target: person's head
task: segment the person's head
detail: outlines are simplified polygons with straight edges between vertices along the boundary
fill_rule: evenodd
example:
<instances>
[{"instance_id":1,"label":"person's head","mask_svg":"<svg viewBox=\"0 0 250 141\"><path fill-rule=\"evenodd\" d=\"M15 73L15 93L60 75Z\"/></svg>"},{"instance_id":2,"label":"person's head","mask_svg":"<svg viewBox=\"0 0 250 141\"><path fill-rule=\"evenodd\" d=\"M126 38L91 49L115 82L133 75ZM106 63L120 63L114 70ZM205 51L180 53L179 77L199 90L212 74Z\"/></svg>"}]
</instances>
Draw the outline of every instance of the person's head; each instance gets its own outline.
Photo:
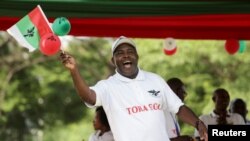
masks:
<instances>
[{"instance_id":1,"label":"person's head","mask_svg":"<svg viewBox=\"0 0 250 141\"><path fill-rule=\"evenodd\" d=\"M212 99L215 104L215 110L218 111L226 111L229 104L230 98L228 91L222 88L218 88L213 92L213 96Z\"/></svg>"},{"instance_id":2,"label":"person's head","mask_svg":"<svg viewBox=\"0 0 250 141\"><path fill-rule=\"evenodd\" d=\"M104 111L103 107L99 106L101 107L97 107L96 109L95 116L93 121L93 125L95 130L108 131L110 130L109 122L108 122L105 111Z\"/></svg>"},{"instance_id":3,"label":"person's head","mask_svg":"<svg viewBox=\"0 0 250 141\"><path fill-rule=\"evenodd\" d=\"M248 112L247 110L247 106L245 102L241 98L237 98L235 99L230 103L230 107L229 111L232 113L237 113L243 116L243 118L245 118Z\"/></svg>"},{"instance_id":4,"label":"person's head","mask_svg":"<svg viewBox=\"0 0 250 141\"><path fill-rule=\"evenodd\" d=\"M130 39L123 36L121 36L113 43L112 48L112 62L116 68L117 72L126 77L130 78L134 78L137 76L138 70L138 62L139 56L138 56L135 43Z\"/></svg>"},{"instance_id":5,"label":"person's head","mask_svg":"<svg viewBox=\"0 0 250 141\"><path fill-rule=\"evenodd\" d=\"M185 87L183 82L178 78L174 77L175 78L171 78L167 80L167 83L176 95L183 101L184 101L186 95L187 95Z\"/></svg>"}]
</instances>

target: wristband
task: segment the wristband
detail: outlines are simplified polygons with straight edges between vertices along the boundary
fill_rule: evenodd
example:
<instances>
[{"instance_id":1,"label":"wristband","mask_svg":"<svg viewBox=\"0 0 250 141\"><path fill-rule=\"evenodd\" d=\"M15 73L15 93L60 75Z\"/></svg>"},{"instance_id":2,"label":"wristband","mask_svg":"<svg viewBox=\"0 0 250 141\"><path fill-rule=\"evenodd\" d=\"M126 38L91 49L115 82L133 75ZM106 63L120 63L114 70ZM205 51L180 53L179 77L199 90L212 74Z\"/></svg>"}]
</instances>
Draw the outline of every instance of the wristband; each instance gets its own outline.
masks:
<instances>
[{"instance_id":1,"label":"wristband","mask_svg":"<svg viewBox=\"0 0 250 141\"><path fill-rule=\"evenodd\" d=\"M199 132L199 126L202 121L201 120L197 120L195 123L195 127Z\"/></svg>"}]
</instances>

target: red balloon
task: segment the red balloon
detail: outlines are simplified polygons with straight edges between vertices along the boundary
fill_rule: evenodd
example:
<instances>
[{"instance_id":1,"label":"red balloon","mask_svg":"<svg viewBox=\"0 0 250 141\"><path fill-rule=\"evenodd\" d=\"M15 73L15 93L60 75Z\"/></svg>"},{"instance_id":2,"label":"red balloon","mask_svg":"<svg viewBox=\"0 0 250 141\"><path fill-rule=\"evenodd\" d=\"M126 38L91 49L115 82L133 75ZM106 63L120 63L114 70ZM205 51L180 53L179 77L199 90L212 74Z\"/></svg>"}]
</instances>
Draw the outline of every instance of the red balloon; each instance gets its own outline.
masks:
<instances>
[{"instance_id":1,"label":"red balloon","mask_svg":"<svg viewBox=\"0 0 250 141\"><path fill-rule=\"evenodd\" d=\"M238 51L240 44L239 46L239 41L235 39L228 39L230 40L226 40L225 45L225 49L228 53L232 55Z\"/></svg>"},{"instance_id":2,"label":"red balloon","mask_svg":"<svg viewBox=\"0 0 250 141\"><path fill-rule=\"evenodd\" d=\"M45 55L50 56L55 54L60 50L61 42L59 38L59 37L52 33L48 33L43 36L42 37L40 40L40 51Z\"/></svg>"},{"instance_id":3,"label":"red balloon","mask_svg":"<svg viewBox=\"0 0 250 141\"><path fill-rule=\"evenodd\" d=\"M175 48L171 50L167 50L166 48L163 49L165 54L168 55L172 55L176 53L177 47L175 47Z\"/></svg>"}]
</instances>

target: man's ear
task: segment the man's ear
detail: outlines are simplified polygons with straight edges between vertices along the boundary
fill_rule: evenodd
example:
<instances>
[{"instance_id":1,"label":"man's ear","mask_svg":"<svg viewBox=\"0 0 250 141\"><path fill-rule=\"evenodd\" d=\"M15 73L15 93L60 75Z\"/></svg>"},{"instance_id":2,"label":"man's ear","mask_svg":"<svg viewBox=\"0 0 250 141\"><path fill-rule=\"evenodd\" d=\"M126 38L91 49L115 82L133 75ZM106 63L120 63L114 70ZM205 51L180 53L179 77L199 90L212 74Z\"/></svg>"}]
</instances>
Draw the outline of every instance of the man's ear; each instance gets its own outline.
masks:
<instances>
[{"instance_id":1,"label":"man's ear","mask_svg":"<svg viewBox=\"0 0 250 141\"><path fill-rule=\"evenodd\" d=\"M115 66L114 59L112 56L111 61L113 66Z\"/></svg>"}]
</instances>

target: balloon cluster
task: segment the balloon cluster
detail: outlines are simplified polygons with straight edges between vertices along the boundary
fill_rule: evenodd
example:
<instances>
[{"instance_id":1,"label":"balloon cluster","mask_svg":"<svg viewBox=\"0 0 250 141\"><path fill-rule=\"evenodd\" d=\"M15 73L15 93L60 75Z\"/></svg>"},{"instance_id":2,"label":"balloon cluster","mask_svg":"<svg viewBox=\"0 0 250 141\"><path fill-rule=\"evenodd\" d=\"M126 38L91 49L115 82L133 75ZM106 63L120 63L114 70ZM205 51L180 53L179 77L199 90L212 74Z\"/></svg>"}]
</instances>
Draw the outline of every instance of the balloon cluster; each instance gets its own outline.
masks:
<instances>
[{"instance_id":1,"label":"balloon cluster","mask_svg":"<svg viewBox=\"0 0 250 141\"><path fill-rule=\"evenodd\" d=\"M166 55L172 55L176 53L177 49L176 43L174 39L172 38L166 38L164 42L164 46L163 50Z\"/></svg>"},{"instance_id":2,"label":"balloon cluster","mask_svg":"<svg viewBox=\"0 0 250 141\"><path fill-rule=\"evenodd\" d=\"M236 39L228 39L227 41L226 39L225 46L225 50L231 55L235 54L237 52L242 53L244 52L246 48L246 44L244 40L240 40L240 41Z\"/></svg>"},{"instance_id":3,"label":"balloon cluster","mask_svg":"<svg viewBox=\"0 0 250 141\"><path fill-rule=\"evenodd\" d=\"M68 19L64 17L58 17L60 18L56 18L52 24L52 27L53 33L48 33L42 36L40 40L40 51L45 55L50 56L55 54L59 51L61 46L61 42L58 36L62 36L66 35L70 32L71 26L71 25Z\"/></svg>"}]
</instances>

